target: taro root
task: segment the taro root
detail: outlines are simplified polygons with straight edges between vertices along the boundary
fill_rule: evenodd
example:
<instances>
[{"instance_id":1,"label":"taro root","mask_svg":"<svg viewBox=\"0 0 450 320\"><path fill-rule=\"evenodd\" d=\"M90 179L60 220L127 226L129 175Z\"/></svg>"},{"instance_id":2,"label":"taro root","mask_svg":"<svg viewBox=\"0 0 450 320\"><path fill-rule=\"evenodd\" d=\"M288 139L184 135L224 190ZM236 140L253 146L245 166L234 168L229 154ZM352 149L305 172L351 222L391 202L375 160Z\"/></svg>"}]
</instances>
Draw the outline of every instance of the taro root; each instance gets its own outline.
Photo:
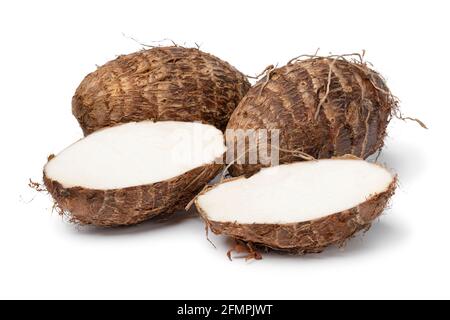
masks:
<instances>
[{"instance_id":1,"label":"taro root","mask_svg":"<svg viewBox=\"0 0 450 320\"><path fill-rule=\"evenodd\" d=\"M192 122L197 121L214 126L224 130L231 114L250 87L248 80L245 76L229 64L212 55L203 52L195 48L175 47L160 47L121 56L116 59L105 64L89 75L83 80L76 91L72 101L72 110L80 125L85 135L89 134L101 128L115 125L121 123L146 120L161 121L171 120Z\"/></svg>"},{"instance_id":2,"label":"taro root","mask_svg":"<svg viewBox=\"0 0 450 320\"><path fill-rule=\"evenodd\" d=\"M280 163L287 163L300 160L294 153L299 152L317 158L328 158L350 154L365 159L382 147L388 124L397 107L397 100L391 93L380 75L361 61L348 60L344 57L313 57L305 60L295 60L280 68L270 70L263 79L250 89L232 115L227 128L232 130L241 129L279 129ZM262 168L262 164L253 165L245 163L231 166L230 173L235 176L252 174ZM250 149L247 144L246 153Z\"/></svg>"},{"instance_id":3,"label":"taro root","mask_svg":"<svg viewBox=\"0 0 450 320\"><path fill-rule=\"evenodd\" d=\"M195 200L196 206L207 226L216 234L223 234L247 243L251 247L261 246L296 254L316 253L331 245L340 245L360 230L367 230L374 219L380 216L394 192L396 185L396 176L380 166L351 156L338 158L298 162L263 169L249 178L243 177L233 178L206 190Z\"/></svg>"},{"instance_id":4,"label":"taro root","mask_svg":"<svg viewBox=\"0 0 450 320\"><path fill-rule=\"evenodd\" d=\"M101 226L118 226L135 224L153 217L172 213L185 207L224 166L216 163L216 158L221 157L226 149L222 132L211 125L175 121L159 122L144 121L137 123L130 123L100 130L73 144L59 154L50 158L44 169L44 182L47 189L54 199L56 206L61 213L68 214L73 222Z\"/></svg>"}]
</instances>

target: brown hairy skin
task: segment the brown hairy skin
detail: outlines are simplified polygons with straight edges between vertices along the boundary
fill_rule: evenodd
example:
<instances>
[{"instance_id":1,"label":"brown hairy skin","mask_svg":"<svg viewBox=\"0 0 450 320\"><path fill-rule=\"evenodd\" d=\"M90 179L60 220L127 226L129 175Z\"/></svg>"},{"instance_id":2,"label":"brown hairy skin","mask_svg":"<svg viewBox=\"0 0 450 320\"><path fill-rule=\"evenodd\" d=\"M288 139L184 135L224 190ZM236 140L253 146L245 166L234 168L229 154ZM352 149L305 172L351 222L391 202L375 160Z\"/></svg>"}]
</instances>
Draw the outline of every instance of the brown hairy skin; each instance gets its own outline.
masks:
<instances>
[{"instance_id":1,"label":"brown hairy skin","mask_svg":"<svg viewBox=\"0 0 450 320\"><path fill-rule=\"evenodd\" d=\"M58 182L50 179L44 174L44 183L48 191L53 197L60 212L69 215L72 222L84 225L93 225L103 227L108 227L132 225L154 217L173 213L184 208L221 169L222 165L210 164L192 170L173 178L152 184L120 189L102 190L88 189L80 187L65 188Z\"/></svg>"},{"instance_id":2,"label":"brown hairy skin","mask_svg":"<svg viewBox=\"0 0 450 320\"><path fill-rule=\"evenodd\" d=\"M212 55L203 52L195 48L175 47L160 47L120 56L116 59L105 64L89 75L81 82L72 100L72 112L79 122L85 136L101 128L115 125L121 123L146 120L197 121L213 125L219 129L224 130L231 114L250 87L248 80L245 76L229 64Z\"/></svg>"},{"instance_id":3,"label":"brown hairy skin","mask_svg":"<svg viewBox=\"0 0 450 320\"><path fill-rule=\"evenodd\" d=\"M387 205L389 200L396 190L397 180L396 178L384 192L372 196L368 200L353 208L318 219L299 223L277 224L241 224L233 222L219 222L210 220L207 213L200 207L196 200L196 206L200 215L208 228L218 235L223 234L250 244L258 246L300 255L311 253L320 253L327 247L331 245L341 245L359 231L369 229L373 220L379 217ZM205 193L215 187L210 187L201 194Z\"/></svg>"},{"instance_id":4,"label":"brown hairy skin","mask_svg":"<svg viewBox=\"0 0 450 320\"><path fill-rule=\"evenodd\" d=\"M350 154L365 159L383 146L383 140L386 134L386 128L397 107L397 100L390 92L381 76L361 62L349 61L344 58L316 57L290 63L280 68L272 70L252 88L247 93L231 117L227 129L280 129L280 150L280 163L287 163L300 160L292 151L301 151L317 159ZM232 165L229 172L234 176L253 174L261 168L262 164L252 165Z\"/></svg>"}]
</instances>

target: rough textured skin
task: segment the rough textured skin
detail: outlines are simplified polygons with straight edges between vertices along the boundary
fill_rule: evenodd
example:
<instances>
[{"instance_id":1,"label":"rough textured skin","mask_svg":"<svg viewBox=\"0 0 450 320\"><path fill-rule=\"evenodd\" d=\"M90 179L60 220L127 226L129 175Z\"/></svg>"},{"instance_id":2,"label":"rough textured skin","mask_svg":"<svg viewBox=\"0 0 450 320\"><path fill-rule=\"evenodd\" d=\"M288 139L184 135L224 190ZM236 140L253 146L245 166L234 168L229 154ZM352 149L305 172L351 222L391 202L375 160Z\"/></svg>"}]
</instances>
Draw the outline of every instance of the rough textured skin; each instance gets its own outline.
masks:
<instances>
[{"instance_id":1,"label":"rough textured skin","mask_svg":"<svg viewBox=\"0 0 450 320\"><path fill-rule=\"evenodd\" d=\"M200 215L205 222L208 228L216 234L223 234L242 241L250 243L253 245L265 247L294 254L318 253L324 250L327 246L334 245L342 245L348 239L359 231L369 229L373 220L380 216L394 192L397 183L395 178L386 191L373 196L363 203L354 208L318 219L300 223L280 224L242 224L231 222L220 222L209 220L208 215L196 202L196 206ZM209 188L202 193L208 192Z\"/></svg>"},{"instance_id":2,"label":"rough textured skin","mask_svg":"<svg viewBox=\"0 0 450 320\"><path fill-rule=\"evenodd\" d=\"M105 64L89 75L81 82L72 100L72 111L86 135L101 128L127 122L146 120L200 121L224 130L231 114L250 87L249 83L244 75L227 63L218 58L194 48L172 47L160 47L122 56Z\"/></svg>"},{"instance_id":3,"label":"rough textured skin","mask_svg":"<svg viewBox=\"0 0 450 320\"><path fill-rule=\"evenodd\" d=\"M252 87L236 109L229 122L227 129L280 129L280 148L288 150L299 150L317 158L327 158L348 154L366 158L383 146L383 140L386 134L386 128L397 103L380 75L363 64L340 59L324 58L313 58L288 64L271 72L269 80L265 77ZM233 165L229 172L234 176L256 173L263 165ZM300 159L287 152L280 152L280 163L288 163ZM330 88L327 94L328 82Z\"/></svg>"},{"instance_id":4,"label":"rough textured skin","mask_svg":"<svg viewBox=\"0 0 450 320\"><path fill-rule=\"evenodd\" d=\"M223 166L215 164L211 164L194 169L186 173L168 180L147 185L111 190L101 190L87 189L79 187L65 188L59 183L50 179L44 174L44 182L48 191L53 197L59 210L68 214L73 222L85 225L92 225L105 227L120 226L136 224L150 218L171 213L183 209L220 170Z\"/></svg>"}]
</instances>

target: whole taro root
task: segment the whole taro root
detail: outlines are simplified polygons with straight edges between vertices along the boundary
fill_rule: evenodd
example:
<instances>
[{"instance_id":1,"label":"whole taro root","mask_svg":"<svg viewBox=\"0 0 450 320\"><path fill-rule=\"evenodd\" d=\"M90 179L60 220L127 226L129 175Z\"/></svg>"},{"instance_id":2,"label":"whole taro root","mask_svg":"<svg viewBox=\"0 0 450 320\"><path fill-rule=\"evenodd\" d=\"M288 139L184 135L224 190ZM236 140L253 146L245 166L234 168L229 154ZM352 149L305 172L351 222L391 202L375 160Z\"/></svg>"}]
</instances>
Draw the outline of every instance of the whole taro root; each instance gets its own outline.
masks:
<instances>
[{"instance_id":1,"label":"whole taro root","mask_svg":"<svg viewBox=\"0 0 450 320\"><path fill-rule=\"evenodd\" d=\"M231 130L266 129L279 129L279 143L280 163L287 163L299 160L298 153L306 154L315 158L328 158L350 154L365 159L382 147L388 123L397 109L397 100L390 92L382 77L361 61L354 60L350 61L343 57L311 57L304 60L293 61L280 68L269 70L264 78L251 88L234 112L226 128ZM261 168L263 164L235 164L230 167L230 173L234 176L253 174ZM249 148L247 143L245 150L248 154Z\"/></svg>"},{"instance_id":2,"label":"whole taro root","mask_svg":"<svg viewBox=\"0 0 450 320\"><path fill-rule=\"evenodd\" d=\"M146 120L198 121L213 125L219 129L224 130L233 111L251 86L245 76L229 64L212 55L203 52L195 48L174 47L159 47L121 56L116 59L105 64L89 75L83 80L76 91L72 101L72 110L86 136L100 128L112 126L121 123Z\"/></svg>"}]
</instances>

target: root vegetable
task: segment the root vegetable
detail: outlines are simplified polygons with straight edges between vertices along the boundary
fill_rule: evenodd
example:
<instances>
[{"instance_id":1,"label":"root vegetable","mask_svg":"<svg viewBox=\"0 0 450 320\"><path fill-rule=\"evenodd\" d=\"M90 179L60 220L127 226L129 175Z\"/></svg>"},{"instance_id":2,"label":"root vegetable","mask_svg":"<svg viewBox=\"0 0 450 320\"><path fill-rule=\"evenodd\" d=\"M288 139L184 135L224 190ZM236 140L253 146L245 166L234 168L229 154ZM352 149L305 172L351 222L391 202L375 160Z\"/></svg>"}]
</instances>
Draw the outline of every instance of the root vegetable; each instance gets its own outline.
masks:
<instances>
[{"instance_id":1,"label":"root vegetable","mask_svg":"<svg viewBox=\"0 0 450 320\"><path fill-rule=\"evenodd\" d=\"M99 226L114 226L135 224L149 218L183 209L220 170L222 166L214 161L225 152L223 133L212 126L196 123L167 121L159 122L144 121L137 123L130 123L100 130L77 142L49 160L44 169L44 181L47 189L53 197L59 210L68 213L74 222Z\"/></svg>"},{"instance_id":2,"label":"root vegetable","mask_svg":"<svg viewBox=\"0 0 450 320\"><path fill-rule=\"evenodd\" d=\"M146 120L163 121L167 120L184 121L200 121L207 124L211 124L222 130L225 128L231 114L250 87L246 77L232 66L216 57L194 48L172 47L160 47L122 56L105 64L89 75L81 82L72 100L72 107L73 113L86 135L104 127L112 126L121 123Z\"/></svg>"},{"instance_id":3,"label":"root vegetable","mask_svg":"<svg viewBox=\"0 0 450 320\"><path fill-rule=\"evenodd\" d=\"M329 245L339 245L359 231L367 229L375 218L381 214L396 187L396 177L379 165L348 157L331 159L299 162L263 169L249 178L241 177L230 180L204 191L196 200L196 205L201 216L209 228L216 234L223 234L251 244L264 246L274 249L299 254L319 252Z\"/></svg>"},{"instance_id":4,"label":"root vegetable","mask_svg":"<svg viewBox=\"0 0 450 320\"><path fill-rule=\"evenodd\" d=\"M314 57L304 60L294 61L283 67L269 71L265 77L252 87L236 109L229 122L227 129L237 130L260 129L280 129L280 149L303 152L315 158L328 158L350 154L365 159L382 147L388 124L397 107L397 100L390 92L382 77L362 62L350 61L342 57ZM230 171L233 176L255 173L262 165L244 165L232 165ZM291 153L280 152L280 163L287 163L300 160Z\"/></svg>"}]
</instances>

